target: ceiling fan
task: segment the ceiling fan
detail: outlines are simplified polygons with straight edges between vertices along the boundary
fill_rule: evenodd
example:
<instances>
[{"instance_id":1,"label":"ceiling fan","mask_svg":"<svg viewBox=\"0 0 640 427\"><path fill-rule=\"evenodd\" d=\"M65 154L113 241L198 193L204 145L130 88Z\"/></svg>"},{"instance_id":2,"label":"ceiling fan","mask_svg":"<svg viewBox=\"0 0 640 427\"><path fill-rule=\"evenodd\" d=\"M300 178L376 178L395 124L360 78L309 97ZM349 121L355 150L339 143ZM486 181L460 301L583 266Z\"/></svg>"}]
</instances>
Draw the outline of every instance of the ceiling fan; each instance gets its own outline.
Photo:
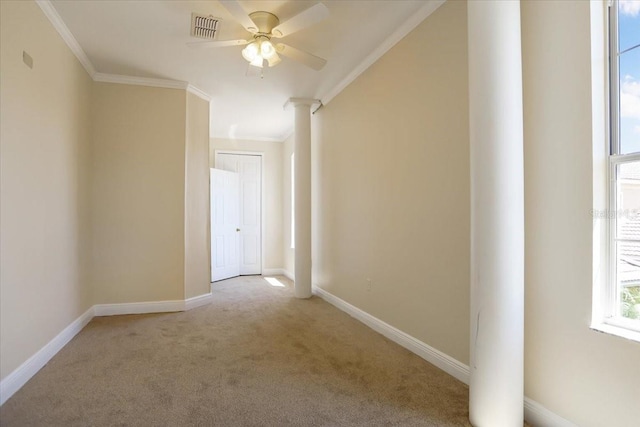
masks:
<instances>
[{"instance_id":1,"label":"ceiling fan","mask_svg":"<svg viewBox=\"0 0 640 427\"><path fill-rule=\"evenodd\" d=\"M258 11L247 14L238 0L225 0L220 2L227 11L249 32L253 35L250 39L225 40L221 41L193 42L187 44L192 48L211 48L247 45L242 51L242 56L253 66L262 68L266 60L270 68L281 62L279 54L303 64L315 70L320 70L326 65L326 60L283 43L274 44L271 40L275 38L283 38L319 22L328 17L329 11L322 3L318 3L282 23L276 15L265 11Z\"/></svg>"}]
</instances>

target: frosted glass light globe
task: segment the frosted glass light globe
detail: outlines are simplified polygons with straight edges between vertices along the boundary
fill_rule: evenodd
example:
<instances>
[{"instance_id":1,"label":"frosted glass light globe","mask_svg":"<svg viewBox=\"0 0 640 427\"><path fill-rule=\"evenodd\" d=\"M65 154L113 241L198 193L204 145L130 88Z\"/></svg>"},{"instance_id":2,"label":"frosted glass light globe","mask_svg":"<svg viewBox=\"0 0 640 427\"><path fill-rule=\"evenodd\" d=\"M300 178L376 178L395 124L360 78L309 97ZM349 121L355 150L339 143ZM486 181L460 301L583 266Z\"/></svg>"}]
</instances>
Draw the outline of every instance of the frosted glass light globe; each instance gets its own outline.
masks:
<instances>
[{"instance_id":1,"label":"frosted glass light globe","mask_svg":"<svg viewBox=\"0 0 640 427\"><path fill-rule=\"evenodd\" d=\"M262 57L268 60L269 59L276 53L275 49L271 42L268 40L264 40L260 45L260 50Z\"/></svg>"},{"instance_id":2,"label":"frosted glass light globe","mask_svg":"<svg viewBox=\"0 0 640 427\"><path fill-rule=\"evenodd\" d=\"M242 50L242 55L246 60L250 62L254 61L259 54L260 49L259 48L258 43L254 42L253 42L248 45Z\"/></svg>"}]
</instances>

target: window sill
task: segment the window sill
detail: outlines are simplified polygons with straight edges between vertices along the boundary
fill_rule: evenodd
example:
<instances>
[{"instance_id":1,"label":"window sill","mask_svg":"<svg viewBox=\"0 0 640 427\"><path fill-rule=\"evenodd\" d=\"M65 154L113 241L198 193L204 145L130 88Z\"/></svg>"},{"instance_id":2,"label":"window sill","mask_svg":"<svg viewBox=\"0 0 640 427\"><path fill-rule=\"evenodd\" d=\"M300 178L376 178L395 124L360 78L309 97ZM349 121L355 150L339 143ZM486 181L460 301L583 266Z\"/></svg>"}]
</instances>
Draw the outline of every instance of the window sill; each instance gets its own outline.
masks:
<instances>
[{"instance_id":1,"label":"window sill","mask_svg":"<svg viewBox=\"0 0 640 427\"><path fill-rule=\"evenodd\" d=\"M636 331L623 327L607 323L595 323L591 325L591 329L620 337L631 340L636 342L640 342L640 332Z\"/></svg>"}]
</instances>

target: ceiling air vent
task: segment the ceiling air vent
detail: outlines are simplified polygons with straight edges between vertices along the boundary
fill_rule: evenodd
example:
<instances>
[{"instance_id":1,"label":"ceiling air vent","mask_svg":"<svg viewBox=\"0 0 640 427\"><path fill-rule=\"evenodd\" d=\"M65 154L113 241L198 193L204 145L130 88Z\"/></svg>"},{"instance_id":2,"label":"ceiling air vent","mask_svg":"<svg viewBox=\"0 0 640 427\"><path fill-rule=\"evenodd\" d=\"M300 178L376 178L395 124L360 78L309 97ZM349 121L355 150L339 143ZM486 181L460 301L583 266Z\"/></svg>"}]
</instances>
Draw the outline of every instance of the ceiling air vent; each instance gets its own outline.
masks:
<instances>
[{"instance_id":1,"label":"ceiling air vent","mask_svg":"<svg viewBox=\"0 0 640 427\"><path fill-rule=\"evenodd\" d=\"M207 16L192 13L191 36L203 39L211 40L215 38L219 23L220 19L212 16L211 15Z\"/></svg>"}]
</instances>

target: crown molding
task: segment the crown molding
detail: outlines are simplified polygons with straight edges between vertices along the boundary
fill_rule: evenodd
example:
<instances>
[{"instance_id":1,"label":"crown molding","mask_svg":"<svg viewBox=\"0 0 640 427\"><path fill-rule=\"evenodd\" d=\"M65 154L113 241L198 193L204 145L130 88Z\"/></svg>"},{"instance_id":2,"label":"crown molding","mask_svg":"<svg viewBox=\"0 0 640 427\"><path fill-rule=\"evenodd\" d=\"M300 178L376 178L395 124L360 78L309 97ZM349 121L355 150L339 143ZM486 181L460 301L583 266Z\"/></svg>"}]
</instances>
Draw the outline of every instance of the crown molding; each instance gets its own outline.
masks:
<instances>
[{"instance_id":1,"label":"crown molding","mask_svg":"<svg viewBox=\"0 0 640 427\"><path fill-rule=\"evenodd\" d=\"M141 86L154 87L159 88L178 89L185 90L199 97L208 102L211 102L212 98L210 95L198 88L192 85L187 82L175 80L121 75L115 74L95 73L93 77L93 81L100 82Z\"/></svg>"},{"instance_id":2,"label":"crown molding","mask_svg":"<svg viewBox=\"0 0 640 427\"><path fill-rule=\"evenodd\" d=\"M322 101L318 99L308 98L300 98L292 97L287 100L282 108L285 110L298 105L303 105L311 107L315 105L322 105Z\"/></svg>"},{"instance_id":3,"label":"crown molding","mask_svg":"<svg viewBox=\"0 0 640 427\"><path fill-rule=\"evenodd\" d=\"M153 87L175 89L187 90L189 85L188 82L164 79L130 76L113 74L97 73L93 75L93 80L97 82L101 82L132 85Z\"/></svg>"},{"instance_id":4,"label":"crown molding","mask_svg":"<svg viewBox=\"0 0 640 427\"><path fill-rule=\"evenodd\" d=\"M212 98L209 94L194 86L188 83L187 87L187 91L199 97L208 102L211 102Z\"/></svg>"},{"instance_id":5,"label":"crown molding","mask_svg":"<svg viewBox=\"0 0 640 427\"><path fill-rule=\"evenodd\" d=\"M445 0L434 0L428 2L399 27L357 66L342 81L319 97L322 101L323 106L327 104L374 63L429 16L445 2Z\"/></svg>"},{"instance_id":6,"label":"crown molding","mask_svg":"<svg viewBox=\"0 0 640 427\"><path fill-rule=\"evenodd\" d=\"M290 138L294 133L295 129L292 127L284 133L281 139L282 143L283 142Z\"/></svg>"},{"instance_id":7,"label":"crown molding","mask_svg":"<svg viewBox=\"0 0 640 427\"><path fill-rule=\"evenodd\" d=\"M278 137L264 137L245 135L240 136L231 138L227 135L222 135L215 133L211 134L211 139L215 139L231 141L236 141L259 142L274 142L281 143L285 141Z\"/></svg>"},{"instance_id":8,"label":"crown molding","mask_svg":"<svg viewBox=\"0 0 640 427\"><path fill-rule=\"evenodd\" d=\"M97 82L102 82L133 85L186 90L209 102L213 98L205 92L186 82L172 80L130 76L101 73L97 71L80 45L60 16L50 0L34 0L41 9L52 25L92 79Z\"/></svg>"},{"instance_id":9,"label":"crown molding","mask_svg":"<svg viewBox=\"0 0 640 427\"><path fill-rule=\"evenodd\" d=\"M38 5L73 53L94 81L112 83L186 90L211 103L212 96L187 82L172 80L98 73L93 65L54 7L50 0L35 0ZM335 86L320 96L319 100L292 98L285 104L285 108L292 104L312 101L316 104L320 103L326 105L352 82L425 19L447 0L433 0L426 3L418 12L413 15L360 63L357 67ZM245 138L256 141L281 142L286 139L292 134L288 131L284 138Z\"/></svg>"},{"instance_id":10,"label":"crown molding","mask_svg":"<svg viewBox=\"0 0 640 427\"><path fill-rule=\"evenodd\" d=\"M50 0L35 0L37 5L38 5L56 30L90 76L92 77L96 74L96 70L83 50L52 4Z\"/></svg>"}]
</instances>

